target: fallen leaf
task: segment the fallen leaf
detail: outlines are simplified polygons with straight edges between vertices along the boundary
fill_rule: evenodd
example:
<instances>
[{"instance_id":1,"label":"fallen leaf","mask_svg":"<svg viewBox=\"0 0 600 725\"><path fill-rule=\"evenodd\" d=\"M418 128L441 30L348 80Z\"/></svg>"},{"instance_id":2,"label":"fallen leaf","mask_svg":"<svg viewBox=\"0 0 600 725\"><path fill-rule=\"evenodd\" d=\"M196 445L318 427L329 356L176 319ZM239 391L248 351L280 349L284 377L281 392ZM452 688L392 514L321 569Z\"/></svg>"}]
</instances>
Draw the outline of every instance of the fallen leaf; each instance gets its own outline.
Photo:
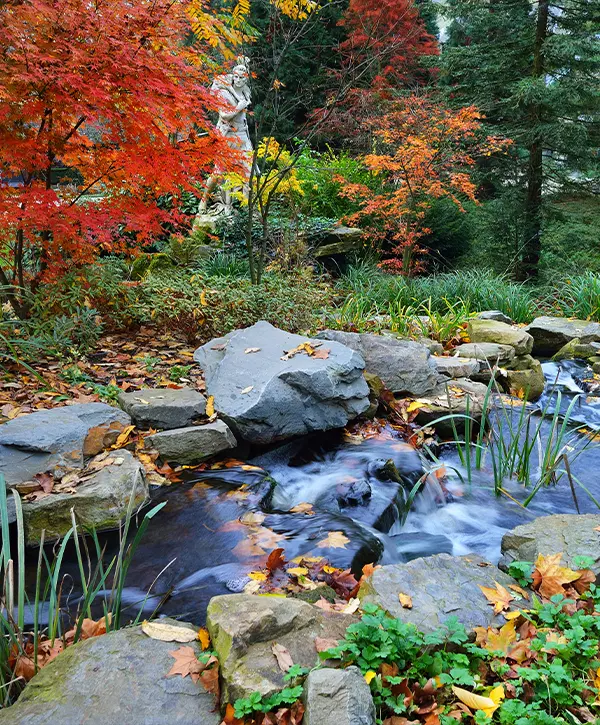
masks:
<instances>
[{"instance_id":1,"label":"fallen leaf","mask_svg":"<svg viewBox=\"0 0 600 725\"><path fill-rule=\"evenodd\" d=\"M272 645L272 651L276 659L280 669L284 672L287 672L294 664L291 656L288 650L283 646L277 643Z\"/></svg>"},{"instance_id":2,"label":"fallen leaf","mask_svg":"<svg viewBox=\"0 0 600 725\"><path fill-rule=\"evenodd\" d=\"M289 509L291 513L303 513L309 515L314 515L313 505L309 503L301 503Z\"/></svg>"},{"instance_id":3,"label":"fallen leaf","mask_svg":"<svg viewBox=\"0 0 600 725\"><path fill-rule=\"evenodd\" d=\"M176 660L171 669L165 677L180 675L184 678L189 675L193 682L197 683L200 679L200 675L204 670L207 665L200 662L197 657L195 649L189 646L185 646L173 651L168 652Z\"/></svg>"},{"instance_id":4,"label":"fallen leaf","mask_svg":"<svg viewBox=\"0 0 600 725\"><path fill-rule=\"evenodd\" d=\"M508 609L510 602L514 600L514 598L507 589L497 582L494 582L496 588L486 587L479 585L479 587L488 601L494 605L494 613L498 614L504 610Z\"/></svg>"},{"instance_id":5,"label":"fallen leaf","mask_svg":"<svg viewBox=\"0 0 600 725\"><path fill-rule=\"evenodd\" d=\"M529 594L525 589L520 586L516 584L511 584L507 587L520 595L527 600L529 600Z\"/></svg>"},{"instance_id":6,"label":"fallen leaf","mask_svg":"<svg viewBox=\"0 0 600 725\"><path fill-rule=\"evenodd\" d=\"M471 709L483 711L486 716L491 717L504 698L504 688L500 685L492 690L489 694L489 697L484 697L452 685L452 689L457 698Z\"/></svg>"},{"instance_id":7,"label":"fallen leaf","mask_svg":"<svg viewBox=\"0 0 600 725\"><path fill-rule=\"evenodd\" d=\"M377 675L376 672L372 670L365 672L364 678L368 685Z\"/></svg>"},{"instance_id":8,"label":"fallen leaf","mask_svg":"<svg viewBox=\"0 0 600 725\"><path fill-rule=\"evenodd\" d=\"M210 636L206 628L202 627L198 632L197 636L203 651L209 647L210 643Z\"/></svg>"},{"instance_id":9,"label":"fallen leaf","mask_svg":"<svg viewBox=\"0 0 600 725\"><path fill-rule=\"evenodd\" d=\"M322 548L346 548L346 544L350 542L350 539L344 535L341 531L332 531L328 533L326 538L319 542L316 546Z\"/></svg>"},{"instance_id":10,"label":"fallen leaf","mask_svg":"<svg viewBox=\"0 0 600 725\"><path fill-rule=\"evenodd\" d=\"M283 556L284 548L275 548L269 555L266 562L266 567L270 572L274 571L279 568L283 568L285 561Z\"/></svg>"},{"instance_id":11,"label":"fallen leaf","mask_svg":"<svg viewBox=\"0 0 600 725\"><path fill-rule=\"evenodd\" d=\"M510 620L499 629L478 627L474 628L476 635L476 642L485 649L492 652L499 651L506 654L511 646L517 639L515 620Z\"/></svg>"},{"instance_id":12,"label":"fallen leaf","mask_svg":"<svg viewBox=\"0 0 600 725\"><path fill-rule=\"evenodd\" d=\"M302 576L306 576L308 573L308 569L304 567L291 567L286 570L288 574L290 574L297 577Z\"/></svg>"},{"instance_id":13,"label":"fallen leaf","mask_svg":"<svg viewBox=\"0 0 600 725\"><path fill-rule=\"evenodd\" d=\"M41 489L47 494L51 493L53 489L54 485L54 480L52 476L47 473L38 473L33 476L34 480L38 483Z\"/></svg>"},{"instance_id":14,"label":"fallen leaf","mask_svg":"<svg viewBox=\"0 0 600 725\"><path fill-rule=\"evenodd\" d=\"M536 560L533 575L533 586L543 597L550 598L557 594L565 594L564 585L575 581L580 578L581 574L566 567L559 566L563 555L560 553L546 557L540 554Z\"/></svg>"},{"instance_id":15,"label":"fallen leaf","mask_svg":"<svg viewBox=\"0 0 600 725\"><path fill-rule=\"evenodd\" d=\"M330 349L321 349L316 351L311 355L316 359L328 359L330 354Z\"/></svg>"},{"instance_id":16,"label":"fallen leaf","mask_svg":"<svg viewBox=\"0 0 600 725\"><path fill-rule=\"evenodd\" d=\"M214 396L212 395L207 398L205 413L208 418L213 418L211 417L215 414L214 401Z\"/></svg>"},{"instance_id":17,"label":"fallen leaf","mask_svg":"<svg viewBox=\"0 0 600 725\"><path fill-rule=\"evenodd\" d=\"M265 581L267 580L267 576L264 572L260 571L252 571L248 573L248 577L254 581L258 582Z\"/></svg>"},{"instance_id":18,"label":"fallen leaf","mask_svg":"<svg viewBox=\"0 0 600 725\"><path fill-rule=\"evenodd\" d=\"M410 596L400 592L398 595L399 600L403 608L410 609L412 609L413 605L412 599Z\"/></svg>"},{"instance_id":19,"label":"fallen leaf","mask_svg":"<svg viewBox=\"0 0 600 725\"><path fill-rule=\"evenodd\" d=\"M260 352L259 351L262 349L258 347L249 347L244 350L244 354L248 354Z\"/></svg>"},{"instance_id":20,"label":"fallen leaf","mask_svg":"<svg viewBox=\"0 0 600 725\"><path fill-rule=\"evenodd\" d=\"M323 652L334 648L338 646L339 642L338 640L330 639L326 638L316 637L315 640L315 647L317 652Z\"/></svg>"},{"instance_id":21,"label":"fallen leaf","mask_svg":"<svg viewBox=\"0 0 600 725\"><path fill-rule=\"evenodd\" d=\"M248 386L241 391L241 394L246 394L250 392L254 389L254 386Z\"/></svg>"},{"instance_id":22,"label":"fallen leaf","mask_svg":"<svg viewBox=\"0 0 600 725\"><path fill-rule=\"evenodd\" d=\"M192 629L171 624L160 620L154 621L144 621L141 626L142 630L145 634L153 639L168 642L190 642L199 638L199 633Z\"/></svg>"},{"instance_id":23,"label":"fallen leaf","mask_svg":"<svg viewBox=\"0 0 600 725\"><path fill-rule=\"evenodd\" d=\"M129 425L124 428L122 432L118 436L114 444L111 448L116 449L123 447L134 430L136 425Z\"/></svg>"}]
</instances>

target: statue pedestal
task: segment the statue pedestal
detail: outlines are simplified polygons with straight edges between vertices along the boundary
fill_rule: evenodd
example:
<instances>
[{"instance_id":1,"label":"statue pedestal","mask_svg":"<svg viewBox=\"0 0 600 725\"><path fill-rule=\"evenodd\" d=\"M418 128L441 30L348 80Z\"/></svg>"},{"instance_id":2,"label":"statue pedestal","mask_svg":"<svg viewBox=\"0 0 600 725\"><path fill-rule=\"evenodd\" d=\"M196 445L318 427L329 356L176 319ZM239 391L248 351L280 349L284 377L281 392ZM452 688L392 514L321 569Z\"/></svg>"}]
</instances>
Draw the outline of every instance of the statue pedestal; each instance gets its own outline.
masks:
<instances>
[{"instance_id":1,"label":"statue pedestal","mask_svg":"<svg viewBox=\"0 0 600 725\"><path fill-rule=\"evenodd\" d=\"M208 212L199 212L195 218L192 227L192 232L202 229L212 233L216 232L217 223L223 215L218 213L212 213Z\"/></svg>"}]
</instances>

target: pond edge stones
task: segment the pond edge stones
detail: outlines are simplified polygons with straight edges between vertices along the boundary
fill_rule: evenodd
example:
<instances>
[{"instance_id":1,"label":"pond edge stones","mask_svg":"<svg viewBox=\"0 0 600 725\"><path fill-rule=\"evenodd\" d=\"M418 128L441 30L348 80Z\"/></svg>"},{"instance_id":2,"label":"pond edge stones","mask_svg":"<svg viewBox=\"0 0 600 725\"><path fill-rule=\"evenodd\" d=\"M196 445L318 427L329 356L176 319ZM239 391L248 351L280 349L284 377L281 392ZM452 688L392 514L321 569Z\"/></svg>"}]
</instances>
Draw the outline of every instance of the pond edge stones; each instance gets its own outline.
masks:
<instances>
[{"instance_id":1,"label":"pond edge stones","mask_svg":"<svg viewBox=\"0 0 600 725\"><path fill-rule=\"evenodd\" d=\"M164 460L177 462L185 465L198 463L225 450L233 448L238 444L233 434L227 425L222 420L215 420L214 422L203 425L167 430L148 436L146 440L159 454Z\"/></svg>"},{"instance_id":2,"label":"pond edge stones","mask_svg":"<svg viewBox=\"0 0 600 725\"><path fill-rule=\"evenodd\" d=\"M250 327L229 333L202 346L195 351L194 358L204 372L207 394L213 396L215 409L238 437L252 443L265 444L312 432L340 428L369 408L369 388L363 376L364 364L362 357L348 347L337 342L325 342L285 332L263 320ZM291 355L286 354L308 343L308 349L301 349ZM318 354L309 354L308 350L316 350Z\"/></svg>"}]
</instances>

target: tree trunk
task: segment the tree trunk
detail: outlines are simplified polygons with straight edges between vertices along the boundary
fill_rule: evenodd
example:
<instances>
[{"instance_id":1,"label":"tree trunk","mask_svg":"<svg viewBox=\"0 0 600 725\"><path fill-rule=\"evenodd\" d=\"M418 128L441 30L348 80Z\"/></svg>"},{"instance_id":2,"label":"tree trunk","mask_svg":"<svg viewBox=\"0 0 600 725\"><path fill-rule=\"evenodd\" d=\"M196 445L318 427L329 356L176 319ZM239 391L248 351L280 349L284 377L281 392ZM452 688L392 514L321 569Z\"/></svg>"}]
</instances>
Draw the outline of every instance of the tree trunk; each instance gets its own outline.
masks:
<instances>
[{"instance_id":1,"label":"tree trunk","mask_svg":"<svg viewBox=\"0 0 600 725\"><path fill-rule=\"evenodd\" d=\"M539 128L542 120L542 105L538 102L531 105L530 112L530 121L532 129L532 140L529 147L529 159L527 173L527 193L525 205L525 221L522 264L521 273L524 280L531 280L537 278L541 251L542 196L543 184L543 151L542 134ZM537 80L542 79L544 75L544 44L548 31L549 7L549 0L540 0L538 4L536 30L533 60L533 78Z\"/></svg>"}]
</instances>

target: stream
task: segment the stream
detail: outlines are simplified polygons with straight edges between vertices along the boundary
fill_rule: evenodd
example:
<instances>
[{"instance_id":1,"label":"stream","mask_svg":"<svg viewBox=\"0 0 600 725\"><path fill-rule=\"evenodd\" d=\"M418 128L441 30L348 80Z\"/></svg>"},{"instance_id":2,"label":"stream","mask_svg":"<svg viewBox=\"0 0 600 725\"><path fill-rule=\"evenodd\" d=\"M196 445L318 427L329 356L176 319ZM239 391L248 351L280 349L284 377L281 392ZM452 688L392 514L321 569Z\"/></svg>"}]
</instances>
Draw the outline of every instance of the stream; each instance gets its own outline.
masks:
<instances>
[{"instance_id":1,"label":"stream","mask_svg":"<svg viewBox=\"0 0 600 725\"><path fill-rule=\"evenodd\" d=\"M130 567L123 599L131 608L126 614L136 613L142 601L147 615L160 606L160 613L202 623L210 597L244 590L250 571L262 567L270 550L282 546L288 560L300 555L325 556L334 567L351 568L356 575L372 560L388 565L442 552L458 555L476 553L493 562L498 562L503 533L542 514L576 512L575 500L566 475L555 484L540 489L526 509L519 505L531 491L513 479L503 483L507 495L495 496L488 461L468 479L453 444L444 444L435 451L446 475L423 474L433 464L397 436L391 427L370 425L368 438L336 432L316 435L279 446L244 463L230 463L216 469L184 471L181 482L155 490L153 504L163 501L167 504L151 522ZM570 420L591 430L600 429L600 386L585 363L543 363L547 387L542 399L528 408L547 412L542 428L547 435L560 390L560 411L576 399ZM573 476L584 482L590 494L600 500L600 447L577 433L577 440L569 454ZM575 493L580 513L594 513L599 508L581 488ZM102 535L108 558L118 550L117 533ZM423 483L411 506L406 505L411 490L419 480ZM511 407L510 415L519 415L520 405ZM79 592L72 591L69 600L75 602ZM66 564L75 573L74 558ZM577 455L578 442L587 447ZM393 461L399 480L389 462ZM536 426L540 416L534 413Z\"/></svg>"}]
</instances>

